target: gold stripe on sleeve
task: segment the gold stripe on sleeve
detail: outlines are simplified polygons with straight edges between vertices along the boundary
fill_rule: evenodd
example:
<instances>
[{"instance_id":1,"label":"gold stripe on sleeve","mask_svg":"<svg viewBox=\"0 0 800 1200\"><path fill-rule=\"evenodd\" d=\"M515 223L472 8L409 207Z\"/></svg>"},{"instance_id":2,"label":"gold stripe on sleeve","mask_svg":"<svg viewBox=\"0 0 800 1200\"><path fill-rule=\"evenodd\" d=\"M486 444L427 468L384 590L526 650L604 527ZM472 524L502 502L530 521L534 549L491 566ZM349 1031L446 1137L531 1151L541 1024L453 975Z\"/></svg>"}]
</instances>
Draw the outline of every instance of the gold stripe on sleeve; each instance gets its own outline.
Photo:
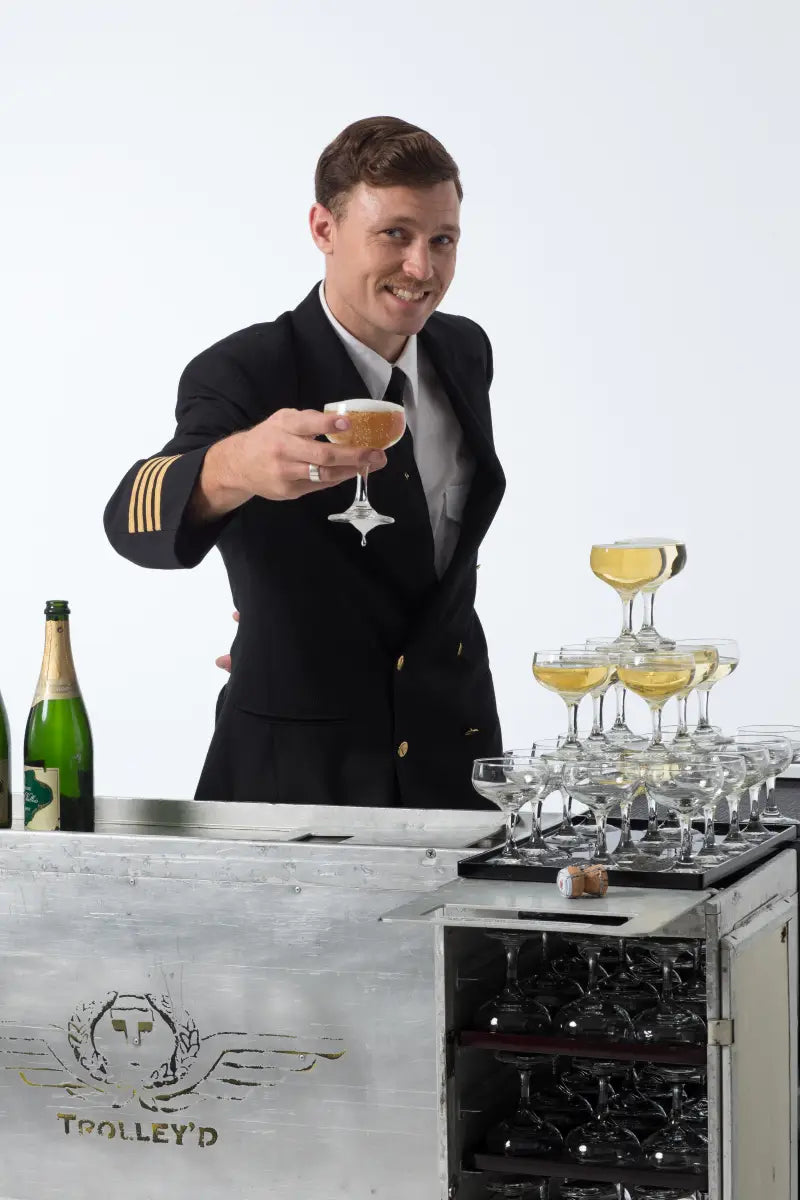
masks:
<instances>
[{"instance_id":1,"label":"gold stripe on sleeve","mask_svg":"<svg viewBox=\"0 0 800 1200\"><path fill-rule=\"evenodd\" d=\"M135 515L137 493L143 476L149 465L152 460L147 460L140 466L131 489L128 519L128 532L132 533L136 532Z\"/></svg>"},{"instance_id":2,"label":"gold stripe on sleeve","mask_svg":"<svg viewBox=\"0 0 800 1200\"><path fill-rule=\"evenodd\" d=\"M150 483L155 483L153 498L153 505L154 527L156 531L161 531L161 496L163 480L167 470L180 456L176 455L169 458L160 465L152 477ZM149 518L150 514L148 512L148 532L151 528Z\"/></svg>"},{"instance_id":3,"label":"gold stripe on sleeve","mask_svg":"<svg viewBox=\"0 0 800 1200\"><path fill-rule=\"evenodd\" d=\"M163 455L148 461L145 472L143 474L139 486L136 505L136 532L145 532L144 507L145 496L150 478L159 465L165 460Z\"/></svg>"}]
</instances>

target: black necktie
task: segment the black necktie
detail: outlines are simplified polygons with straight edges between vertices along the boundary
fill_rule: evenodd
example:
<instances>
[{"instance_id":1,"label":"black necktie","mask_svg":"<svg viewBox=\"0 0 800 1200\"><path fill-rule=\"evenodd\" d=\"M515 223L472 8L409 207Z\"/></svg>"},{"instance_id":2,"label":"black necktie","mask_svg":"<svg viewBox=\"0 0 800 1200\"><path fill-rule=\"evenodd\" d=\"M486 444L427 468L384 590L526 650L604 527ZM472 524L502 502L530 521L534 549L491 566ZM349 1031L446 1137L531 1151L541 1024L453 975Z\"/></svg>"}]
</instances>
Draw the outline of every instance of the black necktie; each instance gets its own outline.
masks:
<instances>
[{"instance_id":1,"label":"black necktie","mask_svg":"<svg viewBox=\"0 0 800 1200\"><path fill-rule=\"evenodd\" d=\"M403 370L395 366L392 369L391 377L382 400L404 407L404 391L407 378Z\"/></svg>"}]
</instances>

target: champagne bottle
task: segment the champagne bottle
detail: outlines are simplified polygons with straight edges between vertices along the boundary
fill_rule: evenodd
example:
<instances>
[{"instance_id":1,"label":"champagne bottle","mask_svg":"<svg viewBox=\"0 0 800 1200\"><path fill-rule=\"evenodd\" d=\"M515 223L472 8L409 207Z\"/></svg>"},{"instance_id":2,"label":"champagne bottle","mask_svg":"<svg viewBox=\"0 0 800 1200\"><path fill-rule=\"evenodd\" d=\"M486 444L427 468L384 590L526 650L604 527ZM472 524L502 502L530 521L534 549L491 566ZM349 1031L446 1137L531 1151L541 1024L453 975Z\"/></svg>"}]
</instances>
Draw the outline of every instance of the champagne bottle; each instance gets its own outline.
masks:
<instances>
[{"instance_id":1,"label":"champagne bottle","mask_svg":"<svg viewBox=\"0 0 800 1200\"><path fill-rule=\"evenodd\" d=\"M71 649L69 626L69 609L67 601L48 601L45 610L45 646L40 675L27 723L24 742L25 827L32 830L94 831L93 749L90 725L78 684Z\"/></svg>"},{"instance_id":2,"label":"champagne bottle","mask_svg":"<svg viewBox=\"0 0 800 1200\"><path fill-rule=\"evenodd\" d=\"M11 824L12 813L11 802L11 781L10 736L7 715L1 694L0 696L0 828L9 828Z\"/></svg>"}]
</instances>

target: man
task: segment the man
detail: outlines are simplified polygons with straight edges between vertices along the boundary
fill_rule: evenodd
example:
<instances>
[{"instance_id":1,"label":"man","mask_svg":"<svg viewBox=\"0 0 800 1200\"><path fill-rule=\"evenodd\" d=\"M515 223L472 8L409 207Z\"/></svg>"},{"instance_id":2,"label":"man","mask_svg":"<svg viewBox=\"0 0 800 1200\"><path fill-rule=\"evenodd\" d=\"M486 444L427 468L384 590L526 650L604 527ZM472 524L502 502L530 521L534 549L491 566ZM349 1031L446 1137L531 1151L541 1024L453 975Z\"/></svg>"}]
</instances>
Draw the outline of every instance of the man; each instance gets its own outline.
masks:
<instances>
[{"instance_id":1,"label":"man","mask_svg":"<svg viewBox=\"0 0 800 1200\"><path fill-rule=\"evenodd\" d=\"M216 727L195 796L200 799L451 808L486 807L470 786L472 760L500 752L500 734L484 635L474 609L477 551L504 492L505 478L493 448L488 393L492 375L491 345L480 327L466 318L436 313L455 273L462 191L457 166L441 144L425 131L394 118L378 117L351 124L324 150L317 166L310 232L326 261L325 278L294 311L226 337L191 361L179 381L176 433L159 455L133 464L106 507L105 527L113 547L137 564L162 568L193 567L216 544L223 555L240 621L231 653L231 676L218 706ZM321 411L326 403L348 398L382 398L388 392L406 406L408 432L389 453L336 446L322 439L345 419ZM350 504L357 470L370 470L370 500L397 523L372 530L364 548L354 528L326 520Z\"/></svg>"}]
</instances>

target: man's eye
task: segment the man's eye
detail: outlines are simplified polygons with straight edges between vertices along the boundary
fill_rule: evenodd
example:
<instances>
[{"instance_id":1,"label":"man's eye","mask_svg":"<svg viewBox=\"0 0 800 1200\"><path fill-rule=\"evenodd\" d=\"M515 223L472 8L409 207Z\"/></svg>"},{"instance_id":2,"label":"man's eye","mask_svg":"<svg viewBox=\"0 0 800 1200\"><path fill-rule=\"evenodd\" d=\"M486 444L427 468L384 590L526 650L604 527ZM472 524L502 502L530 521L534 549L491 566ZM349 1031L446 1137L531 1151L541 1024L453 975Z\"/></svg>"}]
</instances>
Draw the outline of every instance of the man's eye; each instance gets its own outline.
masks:
<instances>
[{"instance_id":1,"label":"man's eye","mask_svg":"<svg viewBox=\"0 0 800 1200\"><path fill-rule=\"evenodd\" d=\"M384 233L394 240L398 239L393 235L403 236L403 230L396 228L384 230Z\"/></svg>"},{"instance_id":2,"label":"man's eye","mask_svg":"<svg viewBox=\"0 0 800 1200\"><path fill-rule=\"evenodd\" d=\"M453 244L453 238L448 235L438 235L434 240L440 244L445 245L449 245Z\"/></svg>"}]
</instances>

